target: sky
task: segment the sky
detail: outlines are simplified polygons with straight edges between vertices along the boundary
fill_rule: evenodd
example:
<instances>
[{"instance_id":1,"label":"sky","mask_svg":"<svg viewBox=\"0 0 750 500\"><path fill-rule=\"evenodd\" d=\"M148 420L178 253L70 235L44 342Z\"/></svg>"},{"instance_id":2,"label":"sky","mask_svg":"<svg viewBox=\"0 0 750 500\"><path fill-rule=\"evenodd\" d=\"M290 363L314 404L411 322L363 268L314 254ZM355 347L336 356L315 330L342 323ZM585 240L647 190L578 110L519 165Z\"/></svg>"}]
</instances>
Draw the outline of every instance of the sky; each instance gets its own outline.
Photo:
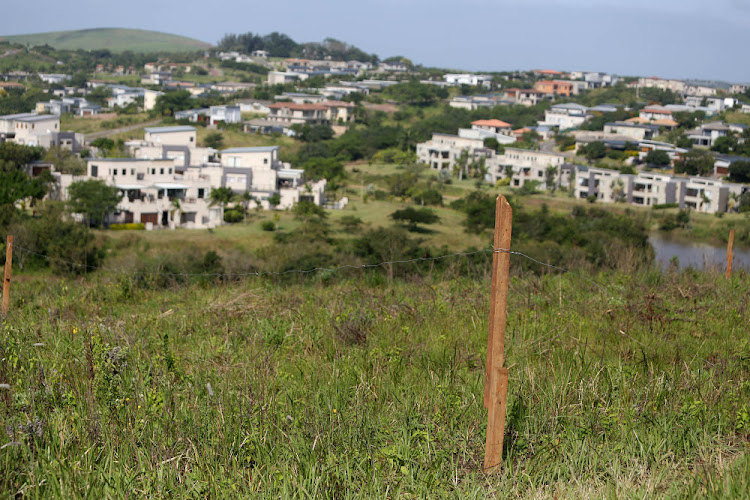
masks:
<instances>
[{"instance_id":1,"label":"sky","mask_svg":"<svg viewBox=\"0 0 750 500\"><path fill-rule=\"evenodd\" d=\"M96 0L68 0L62 10L56 0L37 0L33 2L8 2L0 16L0 34L6 35L102 27L145 28L193 37L214 44L225 34L250 32L264 34L279 30L298 42L321 41L327 37L337 38L383 58L403 54L419 65L477 72L543 68L562 70L603 71L624 75L722 80L732 82L750 82L750 0L537 0L337 0L276 0L272 1L242 0L129 0L126 4Z\"/></svg>"}]
</instances>

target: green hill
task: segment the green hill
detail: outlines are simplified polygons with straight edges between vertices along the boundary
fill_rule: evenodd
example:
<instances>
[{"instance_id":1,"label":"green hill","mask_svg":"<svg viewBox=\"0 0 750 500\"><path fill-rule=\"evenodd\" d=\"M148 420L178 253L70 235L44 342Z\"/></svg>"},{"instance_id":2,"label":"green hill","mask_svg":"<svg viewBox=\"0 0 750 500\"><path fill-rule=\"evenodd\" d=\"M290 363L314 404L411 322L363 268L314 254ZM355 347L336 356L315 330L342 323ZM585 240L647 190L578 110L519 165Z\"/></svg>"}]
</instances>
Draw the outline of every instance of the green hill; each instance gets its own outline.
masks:
<instances>
[{"instance_id":1,"label":"green hill","mask_svg":"<svg viewBox=\"0 0 750 500\"><path fill-rule=\"evenodd\" d=\"M131 51L136 52L179 52L195 50L201 50L212 46L211 44L191 38L160 32L144 30L117 28L97 28L81 30L52 32L22 35L0 36L0 40L7 40L14 43L29 44L33 46L47 44L57 49L78 50L108 49L113 52Z\"/></svg>"}]
</instances>

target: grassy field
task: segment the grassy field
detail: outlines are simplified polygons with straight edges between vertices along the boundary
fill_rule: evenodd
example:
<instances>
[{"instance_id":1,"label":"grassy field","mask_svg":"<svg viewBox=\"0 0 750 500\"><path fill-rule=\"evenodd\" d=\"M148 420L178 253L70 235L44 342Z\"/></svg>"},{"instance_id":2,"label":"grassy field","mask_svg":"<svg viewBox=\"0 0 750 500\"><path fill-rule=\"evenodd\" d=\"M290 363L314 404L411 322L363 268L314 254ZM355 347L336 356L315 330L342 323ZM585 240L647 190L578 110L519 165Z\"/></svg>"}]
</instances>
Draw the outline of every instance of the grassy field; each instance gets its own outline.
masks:
<instances>
[{"instance_id":1,"label":"grassy field","mask_svg":"<svg viewBox=\"0 0 750 500\"><path fill-rule=\"evenodd\" d=\"M131 51L138 52L183 52L201 50L211 47L208 43L182 36L153 31L121 28L98 28L82 30L40 33L20 35L1 36L0 39L15 43L28 44L32 46L41 45L49 45L57 49L74 50L81 49L85 50L106 49L115 52Z\"/></svg>"},{"instance_id":2,"label":"grassy field","mask_svg":"<svg viewBox=\"0 0 750 500\"><path fill-rule=\"evenodd\" d=\"M486 269L463 270L460 265L440 276L387 285L380 270L323 277L309 276L278 284L256 278L230 285L206 284L159 290L136 289L128 278L105 273L74 281L32 275L16 277L11 312L2 328L0 408L5 431L0 438L0 491L8 497L351 498L576 498L589 497L748 498L750 471L750 344L747 331L750 278L697 273L609 273L594 276L605 291L574 275L517 276L511 281L506 352L510 383L503 470L491 476L481 473L486 415L482 405L489 291Z\"/></svg>"},{"instance_id":3,"label":"grassy field","mask_svg":"<svg viewBox=\"0 0 750 500\"><path fill-rule=\"evenodd\" d=\"M61 115L61 129L86 134L122 128L153 121L155 120L146 113L141 113L129 115L120 115L116 117L111 116L111 113L100 115L96 115L88 117L79 117L68 114Z\"/></svg>"}]
</instances>

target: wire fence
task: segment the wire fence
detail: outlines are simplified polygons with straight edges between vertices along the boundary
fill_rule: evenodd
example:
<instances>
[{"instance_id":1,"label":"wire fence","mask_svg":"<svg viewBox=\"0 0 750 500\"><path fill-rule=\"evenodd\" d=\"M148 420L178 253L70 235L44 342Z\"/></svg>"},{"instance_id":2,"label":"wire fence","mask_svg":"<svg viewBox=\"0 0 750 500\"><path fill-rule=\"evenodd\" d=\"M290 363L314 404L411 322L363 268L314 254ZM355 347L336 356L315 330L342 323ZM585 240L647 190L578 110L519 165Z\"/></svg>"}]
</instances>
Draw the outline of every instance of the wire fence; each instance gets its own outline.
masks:
<instances>
[{"instance_id":1,"label":"wire fence","mask_svg":"<svg viewBox=\"0 0 750 500\"><path fill-rule=\"evenodd\" d=\"M39 253L18 245L14 245L14 251L18 251L69 266L84 269L89 272L98 271L121 276L152 276L224 278L231 279L253 277L282 276L295 274L306 275L317 273L334 273L346 270L359 270L381 268L387 266L439 261L459 257L468 257L485 254L496 253L503 253L523 258L545 268L551 269L575 276L590 283L603 292L609 293L605 286L586 276L573 270L541 261L525 253L503 248L489 248L468 252L457 252L431 257L420 257L408 259L384 261L375 263L357 264L346 264L330 267L316 267L305 269L296 269L281 271L220 272L187 273L168 271L126 271L113 269L103 266L94 266L55 257Z\"/></svg>"},{"instance_id":2,"label":"wire fence","mask_svg":"<svg viewBox=\"0 0 750 500\"><path fill-rule=\"evenodd\" d=\"M195 277L222 278L232 279L253 277L258 278L275 276L300 275L310 275L316 273L334 273L346 270L361 270L382 268L391 265L403 265L417 263L441 261L447 259L497 253L509 254L529 261L541 267L571 275L594 286L609 299L617 301L616 293L612 293L609 287L579 272L563 267L544 262L525 253L504 248L487 248L469 252L457 252L431 257L421 257L361 264L347 264L331 267L314 267L306 269L296 269L281 271L221 272L183 273L167 271L127 271L101 266L93 266L39 253L19 245L14 245L14 251L16 251L90 271L104 272L116 276L134 277L141 276ZM616 334L628 338L640 346L643 351L656 352L657 346L649 346L621 329ZM693 360L697 359L714 367L714 362L695 353Z\"/></svg>"}]
</instances>

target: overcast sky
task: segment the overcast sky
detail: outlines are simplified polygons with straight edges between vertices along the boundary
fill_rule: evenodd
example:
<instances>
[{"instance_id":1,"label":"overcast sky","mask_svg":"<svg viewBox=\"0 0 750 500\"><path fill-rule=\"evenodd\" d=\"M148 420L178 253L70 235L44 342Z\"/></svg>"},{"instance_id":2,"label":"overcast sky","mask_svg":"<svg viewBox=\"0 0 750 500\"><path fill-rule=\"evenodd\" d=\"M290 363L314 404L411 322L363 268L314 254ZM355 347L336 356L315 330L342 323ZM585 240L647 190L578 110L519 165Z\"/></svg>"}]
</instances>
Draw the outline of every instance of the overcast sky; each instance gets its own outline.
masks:
<instances>
[{"instance_id":1,"label":"overcast sky","mask_svg":"<svg viewBox=\"0 0 750 500\"><path fill-rule=\"evenodd\" d=\"M7 2L0 15L0 35L101 27L122 27L150 29L188 36L215 43L226 33L250 32L265 34L274 31L286 33L298 42L319 41L327 37L337 38L383 57L402 55L424 65L478 71L548 68L563 70L598 70L630 75L715 79L750 83L750 0L494 0L352 0L276 0L272 1L234 0L130 0L124 3L95 0L70 0L63 5L54 0L38 0L34 2Z\"/></svg>"}]
</instances>

